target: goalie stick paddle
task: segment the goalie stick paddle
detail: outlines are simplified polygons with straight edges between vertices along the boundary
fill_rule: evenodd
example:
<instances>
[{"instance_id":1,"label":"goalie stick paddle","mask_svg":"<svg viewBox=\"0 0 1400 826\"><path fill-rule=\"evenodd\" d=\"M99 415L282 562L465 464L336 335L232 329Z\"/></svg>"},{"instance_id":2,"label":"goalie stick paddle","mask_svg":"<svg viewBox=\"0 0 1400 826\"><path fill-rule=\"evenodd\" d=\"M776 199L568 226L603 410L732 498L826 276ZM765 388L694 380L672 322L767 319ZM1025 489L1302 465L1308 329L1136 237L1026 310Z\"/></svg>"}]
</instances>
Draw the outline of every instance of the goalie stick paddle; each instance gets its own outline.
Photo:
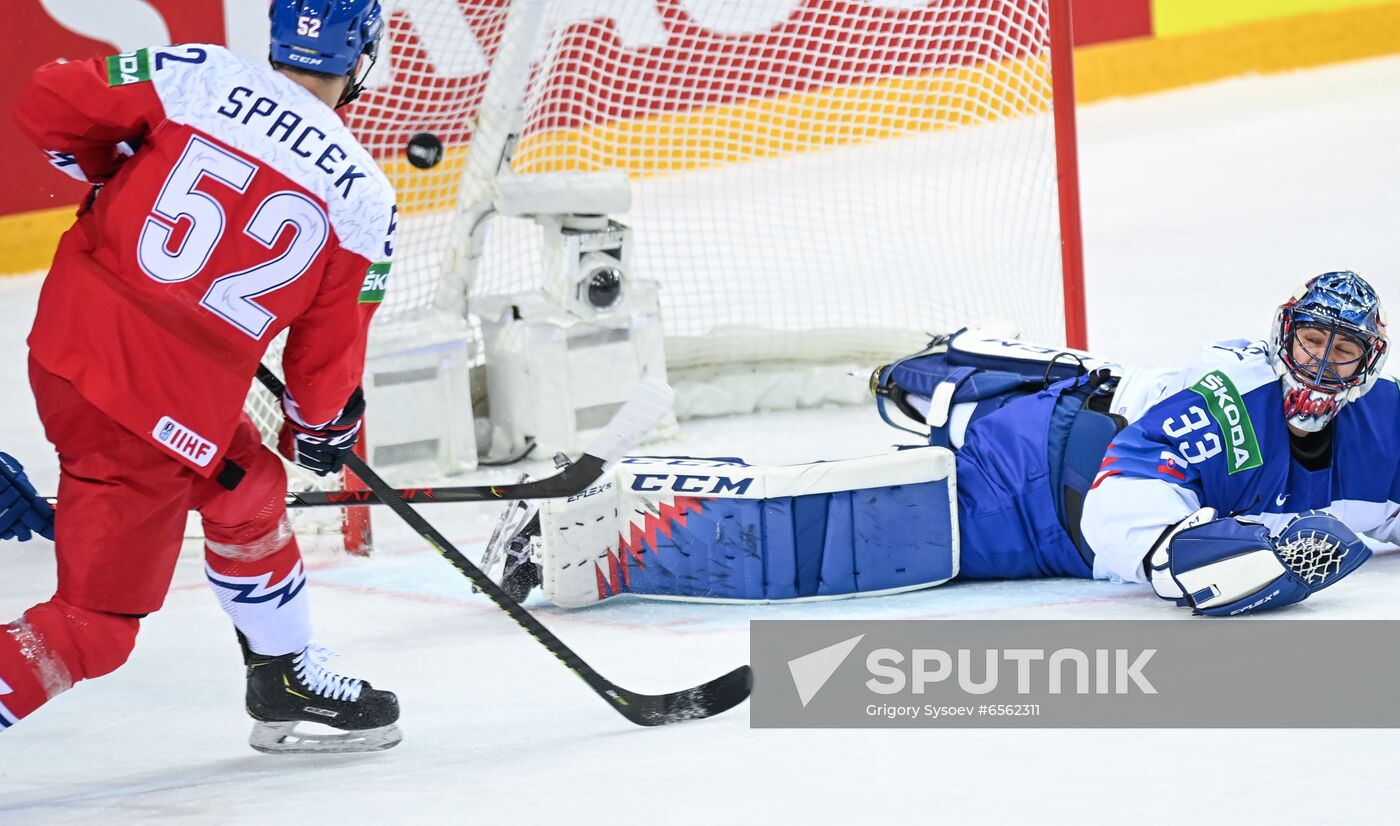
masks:
<instances>
[{"instance_id":1,"label":"goalie stick paddle","mask_svg":"<svg viewBox=\"0 0 1400 826\"><path fill-rule=\"evenodd\" d=\"M668 694L650 695L628 691L603 677L472 563L358 457L351 453L346 463L383 504L387 505L499 607L629 721L642 726L657 726L713 716L735 707L749 697L752 683L751 669L747 664L702 685ZM640 428L643 435L670 409L671 389L658 382L646 382L636 397L628 401L613 420L626 423L626 427L608 427L584 457L600 460L580 489L597 479L607 464L620 458L630 445L641 438L630 435ZM552 482L580 465L576 463L559 474L537 482L487 488L493 492L472 501L523 497L519 491L532 485ZM280 398L285 389L278 377L260 364L257 376L267 389Z\"/></svg>"}]
</instances>

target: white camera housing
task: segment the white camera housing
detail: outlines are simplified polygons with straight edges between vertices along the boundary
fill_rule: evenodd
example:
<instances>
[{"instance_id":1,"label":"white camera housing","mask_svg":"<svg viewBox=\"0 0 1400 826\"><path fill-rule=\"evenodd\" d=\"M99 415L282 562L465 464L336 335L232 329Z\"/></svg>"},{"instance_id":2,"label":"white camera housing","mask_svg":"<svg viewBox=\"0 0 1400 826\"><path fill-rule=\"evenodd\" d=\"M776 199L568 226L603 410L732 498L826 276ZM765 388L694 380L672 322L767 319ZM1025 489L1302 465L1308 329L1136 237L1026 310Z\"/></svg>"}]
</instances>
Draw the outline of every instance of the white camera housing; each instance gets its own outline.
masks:
<instances>
[{"instance_id":1,"label":"white camera housing","mask_svg":"<svg viewBox=\"0 0 1400 826\"><path fill-rule=\"evenodd\" d=\"M631 282L631 228L604 215L570 215L536 215L544 237L545 296L559 306L583 319L628 311Z\"/></svg>"}]
</instances>

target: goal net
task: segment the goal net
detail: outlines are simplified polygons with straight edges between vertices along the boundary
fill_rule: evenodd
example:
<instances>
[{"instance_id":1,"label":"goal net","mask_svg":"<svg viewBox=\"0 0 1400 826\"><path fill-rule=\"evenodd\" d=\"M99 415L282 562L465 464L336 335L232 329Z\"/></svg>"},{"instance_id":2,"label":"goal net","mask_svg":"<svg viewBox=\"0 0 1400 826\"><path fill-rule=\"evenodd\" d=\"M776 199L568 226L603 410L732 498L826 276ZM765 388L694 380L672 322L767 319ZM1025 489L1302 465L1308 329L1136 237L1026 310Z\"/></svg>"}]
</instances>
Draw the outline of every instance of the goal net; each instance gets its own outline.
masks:
<instances>
[{"instance_id":1,"label":"goal net","mask_svg":"<svg viewBox=\"0 0 1400 826\"><path fill-rule=\"evenodd\" d=\"M475 209L508 146L509 171L521 175L625 172L631 207L615 217L633 229L632 271L659 283L666 370L674 383L773 370L792 376L807 364L834 365L845 388L863 385L847 376L923 347L930 333L951 331L981 318L1005 318L1040 343L1084 345L1067 0L386 0L387 42L363 99L350 108L346 119L398 188L400 223L391 285L374 323L378 331L419 327L436 315L462 319L485 298L539 289L544 281L541 228L529 219L495 215L476 250L470 241L483 212ZM420 169L406 160L410 139L426 131L446 147L437 165ZM281 416L264 408L267 429ZM756 405L783 405L770 393Z\"/></svg>"},{"instance_id":2,"label":"goal net","mask_svg":"<svg viewBox=\"0 0 1400 826\"><path fill-rule=\"evenodd\" d=\"M470 311L473 297L530 290L541 282L540 231L526 219L496 218L462 309L442 284L461 274L463 194L482 163L467 164L490 73L505 56L528 50L528 73L512 167L517 174L624 170L631 181L632 207L621 219L634 229L636 274L660 282L668 370L789 360L877 362L918 348L931 331L955 329L976 317L1004 317L1047 344L1083 337L1073 321L1081 296L1067 293L1062 241L1078 245L1077 208L1071 203L1062 229L1062 186L1073 188L1072 91L1057 72L1069 62L1064 0L555 0L543 3L542 24L527 44L504 42L509 0L438 0L388 4L389 53L348 120L397 184L404 219L397 262L381 325L441 308ZM420 170L405 161L407 141L418 132L432 132L446 144L444 161ZM539 0L517 0L516 6L541 7Z\"/></svg>"}]
</instances>

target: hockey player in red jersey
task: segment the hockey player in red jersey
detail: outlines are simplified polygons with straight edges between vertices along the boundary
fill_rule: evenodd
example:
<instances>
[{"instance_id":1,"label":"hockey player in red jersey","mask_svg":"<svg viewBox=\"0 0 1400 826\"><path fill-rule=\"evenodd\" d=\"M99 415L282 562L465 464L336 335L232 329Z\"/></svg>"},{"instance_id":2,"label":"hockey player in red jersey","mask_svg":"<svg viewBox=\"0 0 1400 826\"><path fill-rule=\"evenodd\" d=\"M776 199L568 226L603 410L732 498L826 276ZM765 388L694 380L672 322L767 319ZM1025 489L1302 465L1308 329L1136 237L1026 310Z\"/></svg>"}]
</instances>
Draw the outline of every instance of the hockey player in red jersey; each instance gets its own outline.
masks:
<instances>
[{"instance_id":1,"label":"hockey player in red jersey","mask_svg":"<svg viewBox=\"0 0 1400 826\"><path fill-rule=\"evenodd\" d=\"M339 470L358 436L364 405L360 387L369 321L384 293L396 224L393 188L334 112L355 97L375 57L383 27L379 0L274 0L270 68L245 61L217 45L155 47L103 58L40 67L15 104L16 122L60 170L95 185L75 224L62 238L41 295L29 342L31 386L47 435L58 451L60 516L52 524L58 563L57 593L0 631L0 729L12 725L81 679L105 675L126 662L142 618L160 608L172 577L189 508L203 515L207 579L237 628L248 671L247 709L256 721L251 745L264 751L350 751L386 748L399 742L396 696L324 668L325 651L313 645L302 561L285 512L286 471L241 409L268 342L290 327L283 363L288 389L280 448L286 457L321 474ZM45 533L49 516L12 459L0 475L0 537ZM343 732L321 736L294 730L300 721L323 722Z\"/></svg>"}]
</instances>

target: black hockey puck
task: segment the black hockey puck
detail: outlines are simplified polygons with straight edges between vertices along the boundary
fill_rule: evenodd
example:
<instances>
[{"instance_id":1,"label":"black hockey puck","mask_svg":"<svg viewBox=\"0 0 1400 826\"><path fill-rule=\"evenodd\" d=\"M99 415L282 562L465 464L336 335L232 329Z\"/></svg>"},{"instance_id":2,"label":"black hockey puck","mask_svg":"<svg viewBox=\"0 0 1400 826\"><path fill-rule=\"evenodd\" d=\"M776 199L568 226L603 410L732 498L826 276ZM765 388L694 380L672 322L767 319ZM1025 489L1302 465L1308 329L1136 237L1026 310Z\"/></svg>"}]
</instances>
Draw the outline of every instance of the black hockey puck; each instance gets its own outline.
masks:
<instances>
[{"instance_id":1,"label":"black hockey puck","mask_svg":"<svg viewBox=\"0 0 1400 826\"><path fill-rule=\"evenodd\" d=\"M407 157L410 163L419 168L424 169L430 168L438 164L442 160L444 150L442 142L435 134L428 132L420 132L413 136L408 143L406 150Z\"/></svg>"}]
</instances>

